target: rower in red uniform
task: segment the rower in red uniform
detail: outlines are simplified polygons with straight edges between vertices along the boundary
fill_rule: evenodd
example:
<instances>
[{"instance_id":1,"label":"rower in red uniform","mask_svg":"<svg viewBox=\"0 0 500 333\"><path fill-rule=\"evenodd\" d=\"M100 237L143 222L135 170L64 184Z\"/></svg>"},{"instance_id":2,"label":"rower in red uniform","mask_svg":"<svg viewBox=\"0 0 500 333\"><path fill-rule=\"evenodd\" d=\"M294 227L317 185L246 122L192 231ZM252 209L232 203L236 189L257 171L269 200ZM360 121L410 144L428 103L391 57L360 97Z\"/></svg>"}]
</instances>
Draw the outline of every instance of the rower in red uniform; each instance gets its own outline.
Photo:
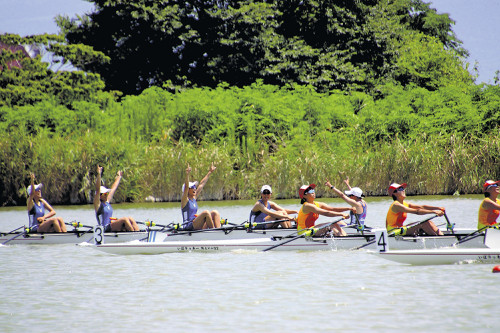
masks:
<instances>
[{"instance_id":1,"label":"rower in red uniform","mask_svg":"<svg viewBox=\"0 0 500 333\"><path fill-rule=\"evenodd\" d=\"M392 197L394 201L391 205L387 214L386 221L386 227L388 232L394 232L401 235L418 235L421 229L426 235L444 235L432 221L428 221L406 228L403 224L407 217L408 213L420 215L431 214L435 214L441 217L445 212L445 208L426 205L420 205L409 203L404 200L406 198L406 194L405 190L407 186L406 182L402 184L392 183L388 189L388 194Z\"/></svg>"},{"instance_id":2,"label":"rower in red uniform","mask_svg":"<svg viewBox=\"0 0 500 333\"><path fill-rule=\"evenodd\" d=\"M297 219L297 230L300 231L304 229L313 227L315 226L315 222L319 217L321 215L330 217L341 216L345 219L349 218L349 214L340 212L345 210L345 208L338 208L332 207L324 203L315 201L315 184L308 185L303 185L299 190L299 194L302 206L300 209ZM334 236L345 236L347 235L339 223L335 223L328 228L333 232ZM322 230L316 235L322 235L329 230ZM316 226L320 228L322 224Z\"/></svg>"},{"instance_id":3,"label":"rower in red uniform","mask_svg":"<svg viewBox=\"0 0 500 333\"><path fill-rule=\"evenodd\" d=\"M499 185L500 181L487 180L483 185L483 190L485 198L481 203L478 214L478 229L483 229L490 226L498 225L497 220L500 214L500 201L498 198L500 191Z\"/></svg>"}]
</instances>

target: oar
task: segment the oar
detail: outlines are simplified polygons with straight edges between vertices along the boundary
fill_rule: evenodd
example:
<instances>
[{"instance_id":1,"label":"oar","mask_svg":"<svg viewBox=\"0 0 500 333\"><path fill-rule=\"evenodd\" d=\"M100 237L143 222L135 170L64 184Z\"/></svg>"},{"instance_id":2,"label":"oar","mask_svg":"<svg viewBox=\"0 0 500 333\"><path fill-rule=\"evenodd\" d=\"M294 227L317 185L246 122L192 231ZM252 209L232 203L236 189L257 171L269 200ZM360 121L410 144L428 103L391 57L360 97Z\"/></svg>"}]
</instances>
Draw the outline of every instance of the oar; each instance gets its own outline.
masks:
<instances>
[{"instance_id":1,"label":"oar","mask_svg":"<svg viewBox=\"0 0 500 333\"><path fill-rule=\"evenodd\" d=\"M473 239L477 237L471 237L477 235L486 229L490 228L492 226L486 226L484 227L479 229L463 237L458 241L452 244L451 246L455 246L457 245Z\"/></svg>"},{"instance_id":2,"label":"oar","mask_svg":"<svg viewBox=\"0 0 500 333\"><path fill-rule=\"evenodd\" d=\"M436 217L437 216L435 213L434 215L424 220L411 223L408 224L403 227L415 226L421 224L430 220ZM358 250L375 243L376 239L373 240L362 245L351 249L352 250ZM388 236L396 235L395 234L394 230L402 229L400 228L394 228L390 230Z\"/></svg>"},{"instance_id":3,"label":"oar","mask_svg":"<svg viewBox=\"0 0 500 333\"><path fill-rule=\"evenodd\" d=\"M247 229L249 228L253 228L260 225L271 224L278 223L282 222L291 221L290 219L281 219L283 220L278 220L259 222L243 222L243 224Z\"/></svg>"},{"instance_id":4,"label":"oar","mask_svg":"<svg viewBox=\"0 0 500 333\"><path fill-rule=\"evenodd\" d=\"M65 225L72 226L75 228L79 228L84 227L88 228L93 229L93 226L83 225L82 223L78 222L75 220L76 221L69 222L65 222Z\"/></svg>"},{"instance_id":5,"label":"oar","mask_svg":"<svg viewBox=\"0 0 500 333\"><path fill-rule=\"evenodd\" d=\"M355 226L351 226L351 228L356 228L358 232L359 230L361 233L361 235L364 235L365 226L364 224L362 225L359 220L358 214L354 213L353 213L356 219L357 224Z\"/></svg>"},{"instance_id":6,"label":"oar","mask_svg":"<svg viewBox=\"0 0 500 333\"><path fill-rule=\"evenodd\" d=\"M151 221L137 221L138 224L142 224L148 227L149 228L157 226L163 228L159 230L156 231L164 232L166 228L167 230L165 231L170 231L174 229L175 229L174 223L173 222L167 225L159 224L155 222Z\"/></svg>"},{"instance_id":7,"label":"oar","mask_svg":"<svg viewBox=\"0 0 500 333\"><path fill-rule=\"evenodd\" d=\"M393 233L396 234L396 231L399 229L399 230L403 228L407 228L412 226L416 226L428 221L438 216L436 214L432 214L434 215L426 219L421 221L413 222L403 226L402 228L394 228L390 230L388 230L389 236Z\"/></svg>"},{"instance_id":8,"label":"oar","mask_svg":"<svg viewBox=\"0 0 500 333\"><path fill-rule=\"evenodd\" d=\"M450 222L448 217L446 213L444 213L444 216L447 222L446 227L447 225L447 230L452 232L453 236L455 234L454 232L454 228L455 224L453 224Z\"/></svg>"},{"instance_id":9,"label":"oar","mask_svg":"<svg viewBox=\"0 0 500 333\"><path fill-rule=\"evenodd\" d=\"M284 238L289 237L295 235L293 234L301 233L301 234L290 239L282 242L276 245L274 245L263 250L263 252L265 252L291 242L299 238L307 236L311 236L315 234L318 231L326 228L330 226L343 220L345 219L343 217L339 219L328 223L318 228L314 227L309 228L300 230L289 235L282 238Z\"/></svg>"},{"instance_id":10,"label":"oar","mask_svg":"<svg viewBox=\"0 0 500 333\"><path fill-rule=\"evenodd\" d=\"M9 232L5 233L1 233L2 235L6 235L11 234L20 229L25 227L26 226L22 226L20 227L19 227Z\"/></svg>"},{"instance_id":11,"label":"oar","mask_svg":"<svg viewBox=\"0 0 500 333\"><path fill-rule=\"evenodd\" d=\"M23 231L23 232L18 234L11 238L1 244L2 245L4 245L13 240L21 236L26 235L29 231L30 229L28 228ZM19 228L15 230L21 229Z\"/></svg>"}]
</instances>

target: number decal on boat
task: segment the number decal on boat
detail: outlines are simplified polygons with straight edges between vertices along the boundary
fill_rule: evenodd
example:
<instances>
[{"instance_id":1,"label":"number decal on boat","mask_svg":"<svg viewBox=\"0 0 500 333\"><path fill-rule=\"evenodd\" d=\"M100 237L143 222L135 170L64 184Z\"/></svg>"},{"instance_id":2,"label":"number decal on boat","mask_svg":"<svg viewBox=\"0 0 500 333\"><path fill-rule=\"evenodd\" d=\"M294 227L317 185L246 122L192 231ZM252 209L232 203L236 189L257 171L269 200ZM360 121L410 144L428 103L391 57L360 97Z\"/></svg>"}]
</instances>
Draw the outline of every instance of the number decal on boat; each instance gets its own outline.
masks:
<instances>
[{"instance_id":1,"label":"number decal on boat","mask_svg":"<svg viewBox=\"0 0 500 333\"><path fill-rule=\"evenodd\" d=\"M96 245L99 245L103 243L103 235L104 231L102 226L96 226L94 229L94 240Z\"/></svg>"},{"instance_id":2,"label":"number decal on boat","mask_svg":"<svg viewBox=\"0 0 500 333\"><path fill-rule=\"evenodd\" d=\"M378 230L376 231L377 247L379 252L385 252L389 250L389 248L387 240L387 230Z\"/></svg>"}]
</instances>

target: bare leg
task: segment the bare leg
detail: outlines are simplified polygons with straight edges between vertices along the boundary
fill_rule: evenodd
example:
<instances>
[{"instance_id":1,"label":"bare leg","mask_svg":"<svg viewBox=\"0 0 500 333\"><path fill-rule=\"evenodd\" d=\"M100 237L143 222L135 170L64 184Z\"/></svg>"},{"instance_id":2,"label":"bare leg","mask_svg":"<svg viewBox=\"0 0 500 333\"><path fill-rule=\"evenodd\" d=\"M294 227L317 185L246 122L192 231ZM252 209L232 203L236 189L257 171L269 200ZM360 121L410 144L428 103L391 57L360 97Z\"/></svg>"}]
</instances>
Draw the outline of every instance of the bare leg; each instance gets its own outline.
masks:
<instances>
[{"instance_id":1,"label":"bare leg","mask_svg":"<svg viewBox=\"0 0 500 333\"><path fill-rule=\"evenodd\" d=\"M411 227L407 230L406 235L418 235L420 230L421 230L427 235L434 236L438 236L436 235L442 236L443 234L432 221L427 221L425 222Z\"/></svg>"},{"instance_id":2,"label":"bare leg","mask_svg":"<svg viewBox=\"0 0 500 333\"><path fill-rule=\"evenodd\" d=\"M133 229L132 231L139 231L140 229L137 223L134 218L130 217L128 217L129 220Z\"/></svg>"},{"instance_id":3,"label":"bare leg","mask_svg":"<svg viewBox=\"0 0 500 333\"><path fill-rule=\"evenodd\" d=\"M62 232L67 232L66 226L62 218L58 217L57 220L59 224L61 231Z\"/></svg>"},{"instance_id":4,"label":"bare leg","mask_svg":"<svg viewBox=\"0 0 500 333\"><path fill-rule=\"evenodd\" d=\"M114 231L133 231L133 228L128 218L126 218L123 217L111 222L111 230Z\"/></svg>"},{"instance_id":5,"label":"bare leg","mask_svg":"<svg viewBox=\"0 0 500 333\"><path fill-rule=\"evenodd\" d=\"M40 224L38 228L38 232L61 232L61 229L59 223L56 218L51 218L44 221L44 222Z\"/></svg>"},{"instance_id":6,"label":"bare leg","mask_svg":"<svg viewBox=\"0 0 500 333\"><path fill-rule=\"evenodd\" d=\"M221 219L221 215L220 214L217 210L212 210L210 214L214 225L214 228L220 228L221 226L221 222L220 224Z\"/></svg>"},{"instance_id":7,"label":"bare leg","mask_svg":"<svg viewBox=\"0 0 500 333\"><path fill-rule=\"evenodd\" d=\"M214 228L214 224L210 212L207 210L205 210L196 217L193 221L193 228L196 230L207 228Z\"/></svg>"}]
</instances>

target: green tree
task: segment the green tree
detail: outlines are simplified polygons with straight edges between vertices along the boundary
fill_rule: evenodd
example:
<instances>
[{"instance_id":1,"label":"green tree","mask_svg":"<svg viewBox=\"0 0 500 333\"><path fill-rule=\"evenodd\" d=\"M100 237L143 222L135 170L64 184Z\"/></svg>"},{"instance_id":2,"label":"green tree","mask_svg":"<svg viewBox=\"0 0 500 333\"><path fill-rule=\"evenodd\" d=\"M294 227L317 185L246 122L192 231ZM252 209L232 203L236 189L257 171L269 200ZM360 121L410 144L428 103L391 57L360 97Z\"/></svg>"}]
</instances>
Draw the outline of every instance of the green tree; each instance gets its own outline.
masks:
<instances>
[{"instance_id":1,"label":"green tree","mask_svg":"<svg viewBox=\"0 0 500 333\"><path fill-rule=\"evenodd\" d=\"M453 22L447 14L439 14L422 0L367 1L335 0L304 1L296 0L211 1L105 0L93 0L96 10L90 15L76 18L58 17L58 23L69 44L87 44L111 58L109 65L96 62L82 65L85 70L102 75L109 89L120 90L127 94L139 92L150 86L189 86L193 85L214 87L223 82L242 87L261 79L264 83L282 85L296 83L313 86L322 91L334 89L350 90L369 88L388 80L399 80L392 73L398 62L402 40L408 35L421 34L439 39L442 48L456 52L458 62L466 54L451 28ZM402 77L403 85L408 82Z\"/></svg>"},{"instance_id":2,"label":"green tree","mask_svg":"<svg viewBox=\"0 0 500 333\"><path fill-rule=\"evenodd\" d=\"M0 53L0 65L2 69L0 73L0 106L17 106L36 103L45 100L54 98L62 104L70 105L75 100L100 100L105 97L99 93L104 90L104 83L100 78L100 74L86 73L80 70L66 70L72 66L82 67L95 62L104 62L110 59L102 53L93 51L91 47L81 44L68 45L64 43L64 39L56 35L39 35L23 37L13 34L2 34L0 38L0 42L4 45L29 45L32 49L39 50L38 54L32 57L21 51L13 52L5 48ZM42 60L42 56L51 54L53 60L50 65ZM14 59L18 62L19 66L7 66Z\"/></svg>"}]
</instances>

